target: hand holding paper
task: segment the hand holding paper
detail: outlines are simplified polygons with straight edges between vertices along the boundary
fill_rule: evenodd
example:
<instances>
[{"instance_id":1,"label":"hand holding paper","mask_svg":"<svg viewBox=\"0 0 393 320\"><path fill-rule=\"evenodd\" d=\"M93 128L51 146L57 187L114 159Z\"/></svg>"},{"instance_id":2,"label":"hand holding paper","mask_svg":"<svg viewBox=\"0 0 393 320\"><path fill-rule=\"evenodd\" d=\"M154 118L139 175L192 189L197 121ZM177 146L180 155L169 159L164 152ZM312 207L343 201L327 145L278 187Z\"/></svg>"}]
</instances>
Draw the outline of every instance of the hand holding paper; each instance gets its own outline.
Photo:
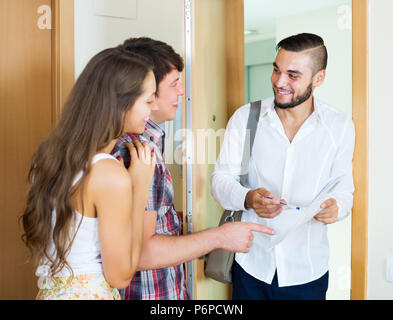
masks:
<instances>
[{"instance_id":1,"label":"hand holding paper","mask_svg":"<svg viewBox=\"0 0 393 320\"><path fill-rule=\"evenodd\" d=\"M268 218L270 219L276 217L282 210L282 205L279 200L273 199L274 195L264 188L260 188L248 191L245 201L245 207L246 209L250 208L254 209L255 213L262 218Z\"/></svg>"},{"instance_id":2,"label":"hand holding paper","mask_svg":"<svg viewBox=\"0 0 393 320\"><path fill-rule=\"evenodd\" d=\"M338 218L338 207L337 202L334 198L329 198L329 199L323 202L321 206L323 210L321 211L316 215L313 217L318 221L319 221L323 223L329 224L337 222Z\"/></svg>"},{"instance_id":3,"label":"hand holding paper","mask_svg":"<svg viewBox=\"0 0 393 320\"><path fill-rule=\"evenodd\" d=\"M299 208L288 204L288 207L284 206L284 210L277 216L271 220L269 226L275 231L275 235L269 237L268 246L270 248L282 241L291 231L310 220L315 216L319 215L319 219L324 220L320 222L329 221L333 221L334 217L335 206L337 206L336 201L329 196L341 180L342 176L340 176L329 180L327 184L321 189L308 206ZM322 209L321 206L322 202L326 204L326 208Z\"/></svg>"}]
</instances>

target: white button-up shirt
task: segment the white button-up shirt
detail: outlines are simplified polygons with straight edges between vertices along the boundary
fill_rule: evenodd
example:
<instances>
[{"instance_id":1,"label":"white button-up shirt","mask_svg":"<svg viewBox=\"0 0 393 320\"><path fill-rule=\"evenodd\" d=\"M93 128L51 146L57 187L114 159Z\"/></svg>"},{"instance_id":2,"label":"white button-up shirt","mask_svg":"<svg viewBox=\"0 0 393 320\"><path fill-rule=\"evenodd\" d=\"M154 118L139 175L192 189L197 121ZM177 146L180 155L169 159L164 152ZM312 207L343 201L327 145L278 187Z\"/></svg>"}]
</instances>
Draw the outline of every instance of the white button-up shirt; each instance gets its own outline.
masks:
<instances>
[{"instance_id":1,"label":"white button-up shirt","mask_svg":"<svg viewBox=\"0 0 393 320\"><path fill-rule=\"evenodd\" d=\"M240 185L239 179L250 104L241 107L236 111L228 122L221 150L211 180L212 194L222 207L229 210L243 210L242 221L253 222L269 226L273 220L259 217L252 208L247 210L243 207L247 191L263 187L268 190L278 199L284 199L292 205L301 207L309 205L313 199L327 182L334 177L343 176L330 197L336 199L338 206L338 221L351 213L354 187L352 173L352 162L355 138L354 124L350 117L330 106L314 98L314 111L300 128L291 142L287 138L282 124L274 108L274 99L270 98L263 101L249 165L249 186ZM291 232L280 242L271 248L265 248L267 234L254 232L254 240L249 253L236 253L235 259L247 273L258 279L270 284L277 268L278 282L279 286L289 286L307 283L319 278L328 271L329 248L327 233L327 225L310 218Z\"/></svg>"}]
</instances>

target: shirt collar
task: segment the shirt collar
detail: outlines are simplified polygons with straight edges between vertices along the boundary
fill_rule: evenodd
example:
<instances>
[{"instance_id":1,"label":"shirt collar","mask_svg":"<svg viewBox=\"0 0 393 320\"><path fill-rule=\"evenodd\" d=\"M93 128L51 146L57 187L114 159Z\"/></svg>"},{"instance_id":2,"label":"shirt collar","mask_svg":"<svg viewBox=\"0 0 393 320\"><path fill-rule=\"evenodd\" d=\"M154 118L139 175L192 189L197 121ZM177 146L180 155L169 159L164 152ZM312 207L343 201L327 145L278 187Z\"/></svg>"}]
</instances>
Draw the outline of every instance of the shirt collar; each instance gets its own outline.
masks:
<instances>
[{"instance_id":1,"label":"shirt collar","mask_svg":"<svg viewBox=\"0 0 393 320\"><path fill-rule=\"evenodd\" d=\"M145 130L143 134L143 136L149 140L154 142L157 144L161 142L165 137L165 132L160 126L150 119L149 119L145 126Z\"/></svg>"},{"instance_id":2,"label":"shirt collar","mask_svg":"<svg viewBox=\"0 0 393 320\"><path fill-rule=\"evenodd\" d=\"M263 100L261 108L261 114L260 116L262 117L266 115L268 115L271 120L273 116L275 111L274 108L274 98L269 98L271 99Z\"/></svg>"},{"instance_id":3,"label":"shirt collar","mask_svg":"<svg viewBox=\"0 0 393 320\"><path fill-rule=\"evenodd\" d=\"M267 99L265 103L265 101L263 101L261 111L261 117L267 115L268 115L270 119L272 119L275 111L274 106L274 98L270 98L272 99ZM315 116L320 120L322 120L323 116L321 110L321 102L313 96L314 108Z\"/></svg>"},{"instance_id":4,"label":"shirt collar","mask_svg":"<svg viewBox=\"0 0 393 320\"><path fill-rule=\"evenodd\" d=\"M318 119L321 120L323 119L323 116L321 110L321 102L314 97L313 99L314 105L314 111Z\"/></svg>"}]
</instances>

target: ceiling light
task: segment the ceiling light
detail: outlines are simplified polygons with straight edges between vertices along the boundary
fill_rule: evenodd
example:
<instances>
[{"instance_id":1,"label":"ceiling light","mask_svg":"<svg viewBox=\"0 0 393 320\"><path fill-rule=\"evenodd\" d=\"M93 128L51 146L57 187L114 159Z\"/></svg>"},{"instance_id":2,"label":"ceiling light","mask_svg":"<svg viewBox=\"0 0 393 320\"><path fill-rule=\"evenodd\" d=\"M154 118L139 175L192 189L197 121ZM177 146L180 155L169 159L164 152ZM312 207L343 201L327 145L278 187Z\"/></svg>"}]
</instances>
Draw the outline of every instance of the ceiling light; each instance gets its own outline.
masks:
<instances>
[{"instance_id":1,"label":"ceiling light","mask_svg":"<svg viewBox=\"0 0 393 320\"><path fill-rule=\"evenodd\" d=\"M246 36L258 34L258 30L247 29L244 31L244 35Z\"/></svg>"}]
</instances>

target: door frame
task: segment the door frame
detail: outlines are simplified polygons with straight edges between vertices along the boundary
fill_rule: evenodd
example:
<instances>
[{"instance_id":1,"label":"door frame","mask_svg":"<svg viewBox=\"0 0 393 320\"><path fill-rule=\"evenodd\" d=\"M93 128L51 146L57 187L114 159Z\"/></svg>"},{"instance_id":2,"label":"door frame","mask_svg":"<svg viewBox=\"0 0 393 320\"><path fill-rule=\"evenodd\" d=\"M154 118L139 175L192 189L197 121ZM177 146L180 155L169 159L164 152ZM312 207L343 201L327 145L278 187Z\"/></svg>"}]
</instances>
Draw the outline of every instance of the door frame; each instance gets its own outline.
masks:
<instances>
[{"instance_id":1,"label":"door frame","mask_svg":"<svg viewBox=\"0 0 393 320\"><path fill-rule=\"evenodd\" d=\"M52 84L52 127L54 127L60 117L61 109L67 97L70 92L75 80L74 63L74 0L52 0Z\"/></svg>"},{"instance_id":2,"label":"door frame","mask_svg":"<svg viewBox=\"0 0 393 320\"><path fill-rule=\"evenodd\" d=\"M355 188L353 203L352 218L351 266L351 300L363 300L367 299L367 272L368 250L368 162L369 145L368 143L369 129L369 90L368 85L369 81L368 66L368 20L369 0L352 0L352 99L352 115L355 126L356 134L356 138L353 162L353 172Z\"/></svg>"}]
</instances>

